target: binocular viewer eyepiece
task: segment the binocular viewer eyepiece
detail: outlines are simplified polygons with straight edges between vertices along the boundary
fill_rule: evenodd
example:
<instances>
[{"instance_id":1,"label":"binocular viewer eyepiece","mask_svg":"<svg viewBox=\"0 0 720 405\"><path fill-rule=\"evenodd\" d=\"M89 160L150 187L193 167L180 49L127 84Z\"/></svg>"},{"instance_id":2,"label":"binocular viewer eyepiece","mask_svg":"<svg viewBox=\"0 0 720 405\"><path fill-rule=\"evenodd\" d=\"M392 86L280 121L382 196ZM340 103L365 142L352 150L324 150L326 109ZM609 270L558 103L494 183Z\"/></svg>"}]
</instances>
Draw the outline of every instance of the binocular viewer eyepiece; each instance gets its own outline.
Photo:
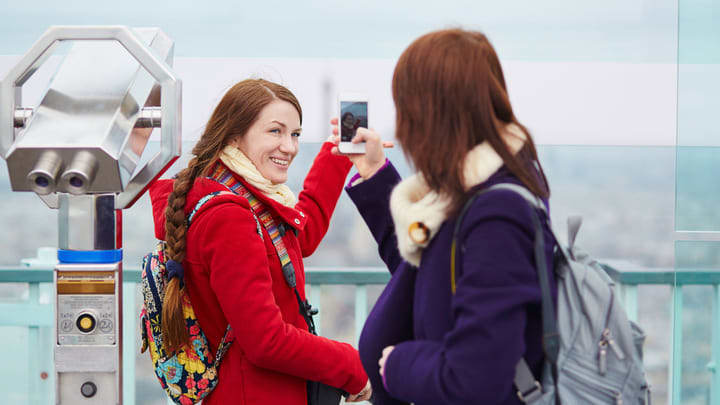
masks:
<instances>
[{"instance_id":1,"label":"binocular viewer eyepiece","mask_svg":"<svg viewBox=\"0 0 720 405\"><path fill-rule=\"evenodd\" d=\"M39 157L27 177L27 187L39 195L47 195L56 192L66 192L75 195L86 194L95 179L98 167L97 161L93 155L86 151L80 151L74 154L67 166L61 156L54 151L44 151Z\"/></svg>"},{"instance_id":2,"label":"binocular viewer eyepiece","mask_svg":"<svg viewBox=\"0 0 720 405\"><path fill-rule=\"evenodd\" d=\"M165 171L180 154L180 113L181 83L170 67L173 59L174 43L160 29L150 28L131 29L123 26L89 27L51 27L0 83L0 156L7 161L13 191L31 191L36 193L52 208L56 208L58 195L115 194L118 210L131 206L144 191L151 181ZM57 69L39 103L35 107L23 106L20 89L52 52L53 48L62 41L72 41L72 46ZM143 153L153 128L160 128L160 150L146 162Z\"/></svg>"},{"instance_id":3,"label":"binocular viewer eyepiece","mask_svg":"<svg viewBox=\"0 0 720 405\"><path fill-rule=\"evenodd\" d=\"M91 185L95 177L97 170L97 163L93 155L86 151L79 151L73 158L69 166L63 173L60 180L60 189L75 195L85 194Z\"/></svg>"},{"instance_id":4,"label":"binocular viewer eyepiece","mask_svg":"<svg viewBox=\"0 0 720 405\"><path fill-rule=\"evenodd\" d=\"M32 170L27 176L28 185L31 190L41 195L46 195L52 193L56 190L56 179L62 167L62 162L59 156L55 153L51 151L45 151L40 157Z\"/></svg>"}]
</instances>

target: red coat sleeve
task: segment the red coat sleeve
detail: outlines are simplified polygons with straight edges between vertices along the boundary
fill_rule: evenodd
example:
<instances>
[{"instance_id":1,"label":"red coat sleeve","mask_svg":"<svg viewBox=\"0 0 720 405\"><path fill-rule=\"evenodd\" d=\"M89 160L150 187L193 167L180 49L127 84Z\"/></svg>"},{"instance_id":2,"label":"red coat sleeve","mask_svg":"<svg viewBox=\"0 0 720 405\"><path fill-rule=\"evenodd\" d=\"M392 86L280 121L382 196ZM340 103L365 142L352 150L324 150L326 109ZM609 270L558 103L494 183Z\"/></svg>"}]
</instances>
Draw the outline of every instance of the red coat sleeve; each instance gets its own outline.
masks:
<instances>
[{"instance_id":1,"label":"red coat sleeve","mask_svg":"<svg viewBox=\"0 0 720 405\"><path fill-rule=\"evenodd\" d=\"M211 287L219 302L223 312L235 332L234 345L238 345L249 361L259 367L270 369L302 378L316 380L356 394L363 388L367 380L357 352L352 346L313 335L284 321L272 291L272 281L264 243L256 233L256 225L248 205L237 204L224 204L207 212L200 241L202 258L209 266Z\"/></svg>"},{"instance_id":2,"label":"red coat sleeve","mask_svg":"<svg viewBox=\"0 0 720 405\"><path fill-rule=\"evenodd\" d=\"M322 146L304 182L303 189L299 195L295 208L308 218L303 231L299 233L298 237L303 257L310 256L315 250L327 231L331 217L343 188L346 179L352 164L347 157L332 155L331 150L333 145L326 141Z\"/></svg>"}]
</instances>

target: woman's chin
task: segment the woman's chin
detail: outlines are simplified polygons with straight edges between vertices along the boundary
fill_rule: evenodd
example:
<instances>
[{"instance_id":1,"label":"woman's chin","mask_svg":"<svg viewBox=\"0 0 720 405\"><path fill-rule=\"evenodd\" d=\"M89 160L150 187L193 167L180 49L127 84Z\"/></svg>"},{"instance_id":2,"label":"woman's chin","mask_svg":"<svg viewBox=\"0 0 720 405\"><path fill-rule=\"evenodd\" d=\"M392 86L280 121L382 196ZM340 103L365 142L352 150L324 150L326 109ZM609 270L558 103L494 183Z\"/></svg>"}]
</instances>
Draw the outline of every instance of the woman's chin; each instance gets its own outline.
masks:
<instances>
[{"instance_id":1,"label":"woman's chin","mask_svg":"<svg viewBox=\"0 0 720 405\"><path fill-rule=\"evenodd\" d=\"M285 183L288 178L288 171L289 165L283 166L278 165L272 162L271 165L264 167L260 172L261 175L275 185Z\"/></svg>"},{"instance_id":2,"label":"woman's chin","mask_svg":"<svg viewBox=\"0 0 720 405\"><path fill-rule=\"evenodd\" d=\"M275 174L267 178L270 180L273 185L283 184L287 182L287 173L282 174L284 175L279 174Z\"/></svg>"}]
</instances>

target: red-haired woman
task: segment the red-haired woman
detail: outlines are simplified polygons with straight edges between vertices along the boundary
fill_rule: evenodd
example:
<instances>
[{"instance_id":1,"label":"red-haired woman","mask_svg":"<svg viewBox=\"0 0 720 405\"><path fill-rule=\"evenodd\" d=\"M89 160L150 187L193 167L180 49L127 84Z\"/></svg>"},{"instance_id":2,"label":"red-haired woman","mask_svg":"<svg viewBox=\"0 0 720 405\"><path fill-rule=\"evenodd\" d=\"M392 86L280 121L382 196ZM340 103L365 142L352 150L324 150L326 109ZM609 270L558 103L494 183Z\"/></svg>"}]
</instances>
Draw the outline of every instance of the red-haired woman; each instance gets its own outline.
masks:
<instances>
[{"instance_id":1,"label":"red-haired woman","mask_svg":"<svg viewBox=\"0 0 720 405\"><path fill-rule=\"evenodd\" d=\"M303 191L296 197L285 184L289 167L297 153L302 119L301 108L295 96L283 86L264 80L245 80L232 87L216 107L201 138L192 151L193 158L175 179L156 182L150 190L157 238L167 241L167 258L181 264L185 274L171 279L167 287L161 326L165 345L176 348L188 341L188 335L181 309L181 294L188 294L199 322L215 352L229 324L235 337L220 365L218 384L203 404L307 405L306 380L318 381L350 392L350 401L368 399L371 390L357 352L352 346L310 334L293 289L286 283L281 258L267 229L255 217L256 205L250 206L249 199L226 191L240 183L263 205L274 220L290 261L294 268L299 299L305 300L303 258L313 253L326 232L344 181L351 165L346 158L331 155L331 143L324 144L305 180ZM189 230L186 219L201 198L223 190L195 213Z\"/></svg>"},{"instance_id":2,"label":"red-haired woman","mask_svg":"<svg viewBox=\"0 0 720 405\"><path fill-rule=\"evenodd\" d=\"M390 163L385 161L378 134L360 128L354 142L366 141L366 155L350 155L360 174L346 188L373 234L392 277L367 320L360 339L360 355L373 386L376 405L413 403L417 405L522 404L513 385L516 366L522 357L539 380L543 362L540 285L533 251L534 229L529 206L521 196L510 190L493 190L479 196L470 207L459 227L459 274L451 274L451 240L459 211L472 195L497 183L512 183L524 187L547 204L549 190L530 133L513 115L499 59L486 37L478 32L455 29L429 33L416 40L402 53L394 72L392 87L397 114L396 137L417 174L403 181ZM554 241L547 225L543 220L548 275L554 300L558 294L551 261Z\"/></svg>"}]
</instances>

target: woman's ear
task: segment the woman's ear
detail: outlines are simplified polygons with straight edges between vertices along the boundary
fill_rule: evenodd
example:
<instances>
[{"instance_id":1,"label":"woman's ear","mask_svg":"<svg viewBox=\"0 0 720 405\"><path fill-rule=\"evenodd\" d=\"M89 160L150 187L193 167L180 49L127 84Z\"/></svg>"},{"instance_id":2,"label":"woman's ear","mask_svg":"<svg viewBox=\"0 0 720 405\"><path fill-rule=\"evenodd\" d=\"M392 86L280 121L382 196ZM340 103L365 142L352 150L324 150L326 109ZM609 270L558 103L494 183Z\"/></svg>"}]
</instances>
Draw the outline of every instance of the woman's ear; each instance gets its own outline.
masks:
<instances>
[{"instance_id":1,"label":"woman's ear","mask_svg":"<svg viewBox=\"0 0 720 405\"><path fill-rule=\"evenodd\" d=\"M226 145L223 146L223 147L228 145L239 149L240 138L239 136L235 136L227 141Z\"/></svg>"}]
</instances>

